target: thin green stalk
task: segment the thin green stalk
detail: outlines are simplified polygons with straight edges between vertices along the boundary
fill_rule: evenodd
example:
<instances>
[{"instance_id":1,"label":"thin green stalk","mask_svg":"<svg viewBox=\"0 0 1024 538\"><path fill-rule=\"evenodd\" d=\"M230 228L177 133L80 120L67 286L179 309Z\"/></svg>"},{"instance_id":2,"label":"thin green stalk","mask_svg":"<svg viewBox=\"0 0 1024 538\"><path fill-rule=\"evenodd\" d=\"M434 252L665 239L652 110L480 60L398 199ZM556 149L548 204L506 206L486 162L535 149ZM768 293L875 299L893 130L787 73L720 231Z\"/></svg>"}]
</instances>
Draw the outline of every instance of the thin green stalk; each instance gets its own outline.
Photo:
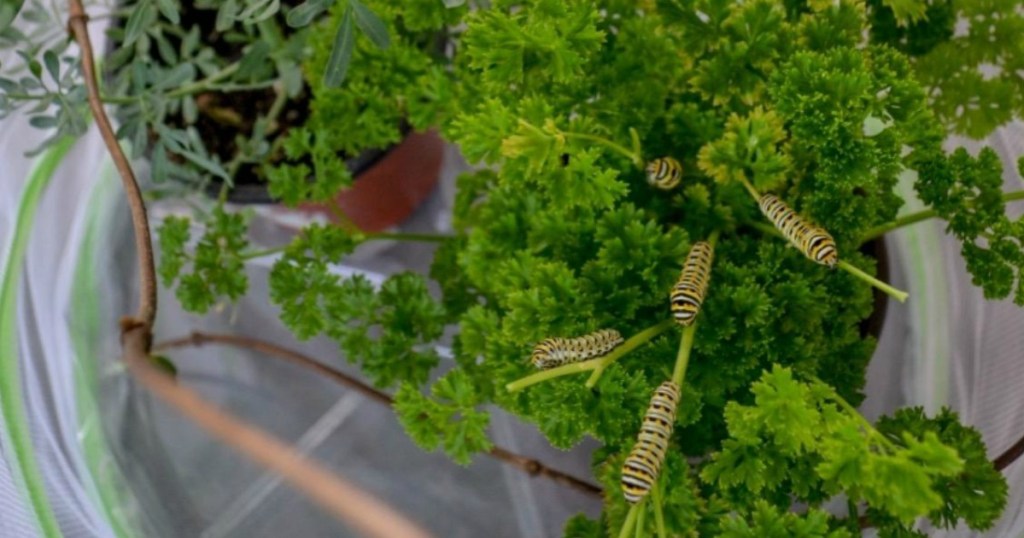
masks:
<instances>
[{"instance_id":1,"label":"thin green stalk","mask_svg":"<svg viewBox=\"0 0 1024 538\"><path fill-rule=\"evenodd\" d=\"M909 296L907 292L895 288L855 267L844 260L839 260L837 264L839 268L844 270L856 277L868 283L899 301L904 303Z\"/></svg>"},{"instance_id":2,"label":"thin green stalk","mask_svg":"<svg viewBox=\"0 0 1024 538\"><path fill-rule=\"evenodd\" d=\"M673 383L678 387L682 387L695 337L695 332L697 325L696 321L694 323L684 328L680 342L672 378Z\"/></svg>"},{"instance_id":3,"label":"thin green stalk","mask_svg":"<svg viewBox=\"0 0 1024 538\"><path fill-rule=\"evenodd\" d=\"M602 145L627 157L639 168L645 167L642 155L619 144L600 136L585 133L567 132L561 132L566 138L591 141Z\"/></svg>"},{"instance_id":4,"label":"thin green stalk","mask_svg":"<svg viewBox=\"0 0 1024 538\"><path fill-rule=\"evenodd\" d=\"M855 500L848 497L847 502L848 512L847 523L851 531L856 534L860 534L859 517L859 511Z\"/></svg>"},{"instance_id":5,"label":"thin green stalk","mask_svg":"<svg viewBox=\"0 0 1024 538\"><path fill-rule=\"evenodd\" d=\"M619 538L629 538L630 531L635 528L635 524L638 514L638 508L640 504L636 502L636 504L631 505L619 534Z\"/></svg>"},{"instance_id":6,"label":"thin green stalk","mask_svg":"<svg viewBox=\"0 0 1024 538\"><path fill-rule=\"evenodd\" d=\"M638 508L637 521L636 519L635 536L637 538L644 538L645 522L646 511L645 506L647 498L640 500L637 504Z\"/></svg>"},{"instance_id":7,"label":"thin green stalk","mask_svg":"<svg viewBox=\"0 0 1024 538\"><path fill-rule=\"evenodd\" d=\"M428 242L433 242L440 243L455 237L454 235L425 233L399 232L381 232L366 234L364 240L388 240L405 241Z\"/></svg>"},{"instance_id":8,"label":"thin green stalk","mask_svg":"<svg viewBox=\"0 0 1024 538\"><path fill-rule=\"evenodd\" d=\"M587 361L567 364L554 368L546 370L521 378L506 385L507 392L517 392L535 384L559 377L583 372L593 370L599 366L601 358Z\"/></svg>"},{"instance_id":9,"label":"thin green stalk","mask_svg":"<svg viewBox=\"0 0 1024 538\"><path fill-rule=\"evenodd\" d=\"M866 231L861 242L866 242L876 238L888 232L926 220L937 217L937 212L933 209L928 209L906 215L898 218L891 222L874 227ZM1003 194L1002 199L1005 202L1024 200L1024 191L1016 191Z\"/></svg>"},{"instance_id":10,"label":"thin green stalk","mask_svg":"<svg viewBox=\"0 0 1024 538\"><path fill-rule=\"evenodd\" d=\"M22 396L16 323L17 317L17 293L34 217L43 194L54 173L75 142L74 138L66 137L46 151L32 172L25 187L15 224L13 238L0 283L0 411L9 430L9 440L6 433L0 435L12 447L16 462L14 467L20 470L29 501L41 527L42 534L49 538L61 537L61 531L50 504L36 456Z\"/></svg>"},{"instance_id":11,"label":"thin green stalk","mask_svg":"<svg viewBox=\"0 0 1024 538\"><path fill-rule=\"evenodd\" d=\"M740 176L740 180L746 189L756 201L760 201L761 195L745 176Z\"/></svg>"},{"instance_id":12,"label":"thin green stalk","mask_svg":"<svg viewBox=\"0 0 1024 538\"><path fill-rule=\"evenodd\" d=\"M837 404L846 412L852 415L860 422L867 433L879 439L887 449L894 451L898 448L894 443L879 432L870 421L869 421L855 408L832 388L830 399ZM815 381L825 386L829 386L816 377L811 376Z\"/></svg>"},{"instance_id":13,"label":"thin green stalk","mask_svg":"<svg viewBox=\"0 0 1024 538\"><path fill-rule=\"evenodd\" d=\"M288 247L288 244L283 246L275 247L262 250L248 252L240 254L240 259L244 261L271 255L285 251Z\"/></svg>"},{"instance_id":14,"label":"thin green stalk","mask_svg":"<svg viewBox=\"0 0 1024 538\"><path fill-rule=\"evenodd\" d=\"M652 500L654 507L657 534L658 538L667 538L667 533L665 527L663 511L663 503L662 490L664 486L663 474L654 485L652 492Z\"/></svg>"},{"instance_id":15,"label":"thin green stalk","mask_svg":"<svg viewBox=\"0 0 1024 538\"><path fill-rule=\"evenodd\" d=\"M165 96L169 98L176 98L195 93L207 90L212 85L219 81L229 77L237 71L240 67L240 61L231 64L223 68L200 80L180 87L176 90L170 91Z\"/></svg>"},{"instance_id":16,"label":"thin green stalk","mask_svg":"<svg viewBox=\"0 0 1024 538\"><path fill-rule=\"evenodd\" d=\"M617 359L650 340L670 328L673 324L673 320L666 320L635 335L607 355L586 361L564 365L527 376L507 384L505 389L511 392L517 392L535 384L559 377L594 370L597 376L592 376L587 382L588 389L593 386L596 382L600 372Z\"/></svg>"},{"instance_id":17,"label":"thin green stalk","mask_svg":"<svg viewBox=\"0 0 1024 538\"><path fill-rule=\"evenodd\" d=\"M599 363L592 374L585 384L586 388L593 388L607 367L626 354L664 332L674 325L674 320L669 319L636 334L610 353L600 358L593 360Z\"/></svg>"}]
</instances>

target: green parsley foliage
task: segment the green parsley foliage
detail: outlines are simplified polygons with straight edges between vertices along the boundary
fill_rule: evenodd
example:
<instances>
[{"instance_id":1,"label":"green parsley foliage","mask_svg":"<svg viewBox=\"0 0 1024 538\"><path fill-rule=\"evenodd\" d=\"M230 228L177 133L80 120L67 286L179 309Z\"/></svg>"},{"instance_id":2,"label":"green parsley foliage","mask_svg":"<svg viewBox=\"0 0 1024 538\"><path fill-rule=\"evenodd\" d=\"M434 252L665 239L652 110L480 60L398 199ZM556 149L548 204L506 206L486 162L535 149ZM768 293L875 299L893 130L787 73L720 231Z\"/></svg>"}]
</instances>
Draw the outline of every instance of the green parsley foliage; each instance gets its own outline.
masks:
<instances>
[{"instance_id":1,"label":"green parsley foliage","mask_svg":"<svg viewBox=\"0 0 1024 538\"><path fill-rule=\"evenodd\" d=\"M1007 214L1001 189L1003 168L998 155L987 147L974 158L965 149L961 148L949 155L937 151L921 157L915 167L919 176L914 186L922 200L934 208L938 215L948 222L948 230L962 242L962 253L974 284L982 288L986 298L995 299L1004 298L1013 293L1014 303L1024 306L1024 281L1021 277L1024 261L1024 218L1011 219Z\"/></svg>"},{"instance_id":2,"label":"green parsley foliage","mask_svg":"<svg viewBox=\"0 0 1024 538\"><path fill-rule=\"evenodd\" d=\"M929 514L929 519L935 524L945 528L953 528L961 518L972 529L985 530L993 525L1006 506L1008 490L1007 481L988 459L985 446L978 431L962 425L956 413L944 407L935 417L927 418L921 408L910 408L897 411L892 417L882 417L876 426L882 434L894 438L901 438L906 432L918 435L922 432L930 432L936 435L941 442L955 449L964 462L964 468L960 474L946 478L937 490L943 501L942 506Z\"/></svg>"},{"instance_id":3,"label":"green parsley foliage","mask_svg":"<svg viewBox=\"0 0 1024 538\"><path fill-rule=\"evenodd\" d=\"M907 26L899 25L890 8L871 0L872 40L889 44L914 56L916 76L928 90L932 106L945 125L958 132L976 138L983 138L1000 126L1024 114L1024 80L1016 73L1024 63L1024 50L1018 37L1024 32L1024 16L1016 0L1000 0L981 2L970 0L939 0L928 3L923 18ZM955 32L957 23L962 26Z\"/></svg>"},{"instance_id":4,"label":"green parsley foliage","mask_svg":"<svg viewBox=\"0 0 1024 538\"><path fill-rule=\"evenodd\" d=\"M421 393L414 384L404 383L396 394L394 406L399 419L409 434L417 444L426 450L433 450L440 446L455 461L464 465L470 463L473 453L489 451L492 445L485 433L489 422L489 413L474 409L481 401L475 390L471 379L461 371L455 370L439 379L431 388L432 398Z\"/></svg>"},{"instance_id":5,"label":"green parsley foliage","mask_svg":"<svg viewBox=\"0 0 1024 538\"><path fill-rule=\"evenodd\" d=\"M781 510L765 501L759 500L754 502L754 508L747 519L734 514L727 517L721 526L720 538L853 538L853 534L846 527L835 528L826 512L816 509L811 509L800 515Z\"/></svg>"},{"instance_id":6,"label":"green parsley foliage","mask_svg":"<svg viewBox=\"0 0 1024 538\"><path fill-rule=\"evenodd\" d=\"M205 229L197 244L189 251L191 219L181 217L172 217L165 220L158 232L161 257L158 272L164 286L171 287L177 282L176 295L185 310L196 313L204 313L216 304L220 296L235 301L248 291L248 278L245 272L243 252L248 245L246 234L248 227L248 217L243 213L232 213L217 205L204 221Z\"/></svg>"},{"instance_id":7,"label":"green parsley foliage","mask_svg":"<svg viewBox=\"0 0 1024 538\"><path fill-rule=\"evenodd\" d=\"M281 319L299 338L306 339L323 334L338 342L348 361L360 363L365 374L379 387L387 387L402 381L422 384L440 359L430 343L440 338L446 319L445 309L430 296L424 277L410 273L392 275L378 288L360 274L344 278L331 269L359 243L358 239L337 227L313 224L290 244L282 257L274 264L270 276L270 299L281 308Z\"/></svg>"}]
</instances>

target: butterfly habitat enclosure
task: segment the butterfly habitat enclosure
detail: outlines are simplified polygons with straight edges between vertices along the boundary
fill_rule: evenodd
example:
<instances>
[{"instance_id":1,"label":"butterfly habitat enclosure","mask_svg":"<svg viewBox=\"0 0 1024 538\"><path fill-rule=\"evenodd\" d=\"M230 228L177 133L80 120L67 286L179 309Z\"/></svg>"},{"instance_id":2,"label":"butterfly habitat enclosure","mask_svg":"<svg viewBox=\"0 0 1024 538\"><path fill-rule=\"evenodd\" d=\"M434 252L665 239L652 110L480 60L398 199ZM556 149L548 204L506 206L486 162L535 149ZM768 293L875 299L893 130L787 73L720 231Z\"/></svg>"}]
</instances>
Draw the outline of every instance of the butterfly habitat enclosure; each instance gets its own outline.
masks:
<instances>
[{"instance_id":1,"label":"butterfly habitat enclosure","mask_svg":"<svg viewBox=\"0 0 1024 538\"><path fill-rule=\"evenodd\" d=\"M0 0L0 110L7 139L4 194L15 201L4 225L2 440L3 531L15 536L338 536L983 536L1015 536L1024 531L1020 368L1024 249L1021 123L1024 13L1019 1L491 1L384 0L53 2ZM371 203L403 205L392 220L373 226L353 216ZM448 143L402 156L434 131ZM344 194L370 189L361 202L343 202Z\"/></svg>"}]
</instances>

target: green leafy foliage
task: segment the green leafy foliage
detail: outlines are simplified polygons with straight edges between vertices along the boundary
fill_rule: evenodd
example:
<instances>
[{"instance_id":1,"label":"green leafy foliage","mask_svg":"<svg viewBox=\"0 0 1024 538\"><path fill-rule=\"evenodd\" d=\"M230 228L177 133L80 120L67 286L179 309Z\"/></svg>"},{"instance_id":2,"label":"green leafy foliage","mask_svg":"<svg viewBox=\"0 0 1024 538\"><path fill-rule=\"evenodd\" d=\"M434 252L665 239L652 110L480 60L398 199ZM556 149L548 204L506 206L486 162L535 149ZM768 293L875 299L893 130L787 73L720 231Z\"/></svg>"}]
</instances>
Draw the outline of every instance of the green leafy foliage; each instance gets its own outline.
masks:
<instances>
[{"instance_id":1,"label":"green leafy foliage","mask_svg":"<svg viewBox=\"0 0 1024 538\"><path fill-rule=\"evenodd\" d=\"M245 272L243 252L248 245L246 238L248 219L244 213L230 213L217 205L205 221L205 228L198 242L190 252L191 220L183 217L172 217L165 220L158 231L161 256L158 272L164 286L170 287L176 284L176 296L187 311L203 314L216 304L221 296L233 301L244 295L248 288L248 278Z\"/></svg>"},{"instance_id":2,"label":"green leafy foliage","mask_svg":"<svg viewBox=\"0 0 1024 538\"><path fill-rule=\"evenodd\" d=\"M338 342L349 361L360 363L364 371L377 386L386 387L402 381L422 384L439 359L433 347L425 344L436 340L443 332L446 311L430 295L423 277L409 273L393 274L377 288L361 275L343 278L331 270L332 266L353 249L360 240L337 227L314 225L305 229L302 236L296 238L273 267L270 277L270 299L281 308L281 319L299 338L306 339L322 334Z\"/></svg>"},{"instance_id":3,"label":"green leafy foliage","mask_svg":"<svg viewBox=\"0 0 1024 538\"><path fill-rule=\"evenodd\" d=\"M755 519L765 519L771 510L765 499L774 499L780 509L790 505L789 492L804 502L819 503L843 490L850 499L867 503L872 518L884 527L907 527L920 515L929 514L935 523L950 527L962 518L971 528L986 529L1005 504L1005 482L986 459L979 433L958 423L954 414L944 412L934 419L927 419L919 409L898 412L892 419L882 419L876 430L824 384L798 382L789 369L776 367L753 385L754 405L731 403L725 408L730 437L702 471L702 479L719 487L726 499L743 504L755 501ZM726 527L746 532L745 522L735 520ZM829 528L818 523L816 532L826 532Z\"/></svg>"},{"instance_id":4,"label":"green leafy foliage","mask_svg":"<svg viewBox=\"0 0 1024 538\"><path fill-rule=\"evenodd\" d=\"M1024 218L1011 219L1007 214L1002 193L1002 165L997 154L987 147L974 158L962 147L950 155L935 151L919 157L915 166L919 177L914 186L922 200L934 208L938 215L948 222L948 230L962 242L962 252L974 284L982 288L987 298L1004 298L1013 293L1014 303L1024 306L1024 282L1021 278L1021 272L1024 267Z\"/></svg>"},{"instance_id":5,"label":"green leafy foliage","mask_svg":"<svg viewBox=\"0 0 1024 538\"><path fill-rule=\"evenodd\" d=\"M936 435L942 443L955 449L964 462L964 467L960 474L947 478L936 491L942 496L942 507L929 513L929 519L937 525L951 529L962 518L971 529L985 530L992 526L1006 506L1008 490L1006 480L987 458L986 449L978 431L961 424L956 413L946 408L942 409L937 416L928 419L921 408L909 408L897 411L892 417L882 417L876 426L882 434L892 438L900 438L909 433L917 435L924 431Z\"/></svg>"},{"instance_id":6,"label":"green leafy foliage","mask_svg":"<svg viewBox=\"0 0 1024 538\"><path fill-rule=\"evenodd\" d=\"M412 384L404 383L396 394L394 408L405 429L417 444L426 450L433 450L440 446L455 461L464 465L469 463L473 454L489 450L493 446L485 434L489 421L489 414L475 409L482 400L476 393L472 380L461 371L456 370L439 379L431 388L432 398L423 394Z\"/></svg>"},{"instance_id":7,"label":"green leafy foliage","mask_svg":"<svg viewBox=\"0 0 1024 538\"><path fill-rule=\"evenodd\" d=\"M748 519L734 515L729 516L722 524L720 538L787 538L791 537L810 538L853 538L853 534L846 528L834 528L830 523L830 516L821 510L811 509L801 515L782 511L765 501L754 501L754 508Z\"/></svg>"},{"instance_id":8,"label":"green leafy foliage","mask_svg":"<svg viewBox=\"0 0 1024 538\"><path fill-rule=\"evenodd\" d=\"M935 112L945 125L959 133L976 138L984 138L996 128L1024 114L1024 81L1016 73L1024 63L1024 48L1016 37L1024 30L1024 16L1014 0L979 2L967 0L941 0L926 3L923 18L910 25L899 25L888 2L871 1L872 39L886 43L915 56L915 71L922 84L927 88ZM958 20L963 28L953 32Z\"/></svg>"}]
</instances>

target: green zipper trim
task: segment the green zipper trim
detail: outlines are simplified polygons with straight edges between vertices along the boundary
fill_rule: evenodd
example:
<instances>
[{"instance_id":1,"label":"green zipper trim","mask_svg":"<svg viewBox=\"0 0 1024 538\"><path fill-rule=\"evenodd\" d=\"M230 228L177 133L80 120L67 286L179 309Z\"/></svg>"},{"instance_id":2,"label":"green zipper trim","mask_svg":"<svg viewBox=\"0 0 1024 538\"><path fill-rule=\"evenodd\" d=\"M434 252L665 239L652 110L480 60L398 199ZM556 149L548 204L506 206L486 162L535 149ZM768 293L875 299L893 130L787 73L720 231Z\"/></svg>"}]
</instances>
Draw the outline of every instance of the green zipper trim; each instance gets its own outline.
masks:
<instances>
[{"instance_id":1,"label":"green zipper trim","mask_svg":"<svg viewBox=\"0 0 1024 538\"><path fill-rule=\"evenodd\" d=\"M34 453L30 430L25 412L21 388L17 333L17 294L31 232L31 227L43 193L63 159L74 144L75 139L66 137L47 150L36 164L31 172L19 205L10 251L0 284L0 407L9 432L17 466L21 471L25 489L43 535L49 538L61 538L61 532L55 516L49 503L39 466Z\"/></svg>"},{"instance_id":2,"label":"green zipper trim","mask_svg":"<svg viewBox=\"0 0 1024 538\"><path fill-rule=\"evenodd\" d=\"M102 218L109 204L103 204L104 196L117 187L113 177L114 170L111 160L104 158L97 183L89 198L90 211L85 218L85 229L75 266L70 317L70 331L75 357L74 367L75 377L76 406L83 451L96 490L89 490L96 504L101 507L108 523L116 536L123 538L140 535L129 531L130 525L126 522L123 512L125 505L121 477L115 466L109 465L111 455L101 427L101 417L95 394L99 383L94 355L96 340L100 330L99 317L100 301L96 286L96 260L93 254L98 252Z\"/></svg>"}]
</instances>

